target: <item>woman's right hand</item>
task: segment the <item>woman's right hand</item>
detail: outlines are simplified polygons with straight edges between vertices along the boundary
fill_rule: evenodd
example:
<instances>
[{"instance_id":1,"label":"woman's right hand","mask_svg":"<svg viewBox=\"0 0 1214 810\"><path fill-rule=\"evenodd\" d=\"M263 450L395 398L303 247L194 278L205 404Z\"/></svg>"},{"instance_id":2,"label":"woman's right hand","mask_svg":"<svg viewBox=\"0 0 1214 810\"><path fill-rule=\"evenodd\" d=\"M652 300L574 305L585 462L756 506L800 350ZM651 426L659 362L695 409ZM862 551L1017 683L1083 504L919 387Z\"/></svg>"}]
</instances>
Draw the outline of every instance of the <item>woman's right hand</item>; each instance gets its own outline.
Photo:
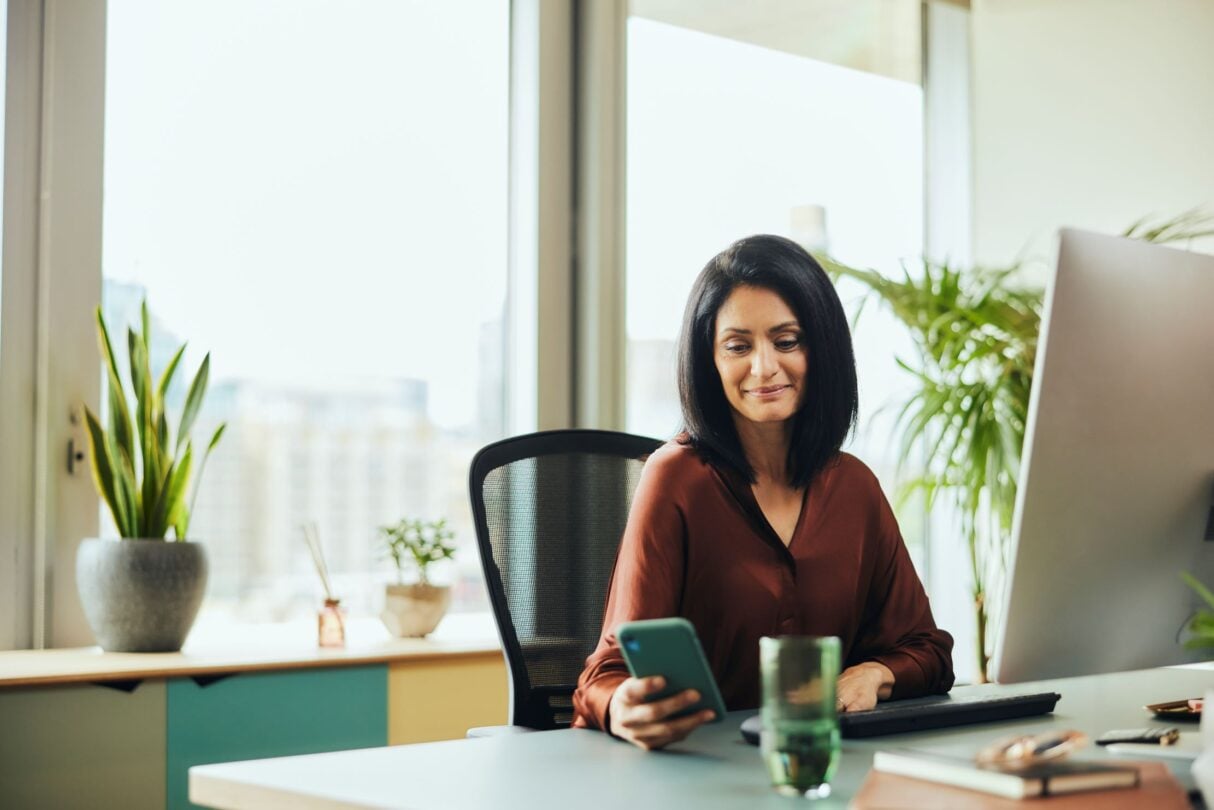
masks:
<instances>
[{"instance_id":1,"label":"woman's right hand","mask_svg":"<svg viewBox=\"0 0 1214 810\"><path fill-rule=\"evenodd\" d=\"M693 688L655 702L647 702L645 698L665 688L665 679L660 676L639 679L631 677L622 682L612 695L609 711L611 733L645 750L655 750L686 738L694 729L714 718L715 711L706 710L675 719L669 717L701 700L699 693Z\"/></svg>"}]
</instances>

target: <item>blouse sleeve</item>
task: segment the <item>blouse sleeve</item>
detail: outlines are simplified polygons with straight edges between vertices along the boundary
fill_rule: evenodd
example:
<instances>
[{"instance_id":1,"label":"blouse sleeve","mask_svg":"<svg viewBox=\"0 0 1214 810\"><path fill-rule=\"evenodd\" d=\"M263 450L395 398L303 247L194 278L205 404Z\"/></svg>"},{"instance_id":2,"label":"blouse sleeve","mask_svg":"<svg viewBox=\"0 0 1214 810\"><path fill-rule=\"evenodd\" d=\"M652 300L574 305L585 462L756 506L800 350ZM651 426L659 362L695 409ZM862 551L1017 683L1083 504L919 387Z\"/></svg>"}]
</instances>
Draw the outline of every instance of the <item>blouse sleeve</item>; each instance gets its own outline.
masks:
<instances>
[{"instance_id":1,"label":"blouse sleeve","mask_svg":"<svg viewBox=\"0 0 1214 810\"><path fill-rule=\"evenodd\" d=\"M953 644L952 636L935 625L927 596L911 560L888 502L876 486L876 494L879 505L875 518L879 550L869 591L865 615L852 657L856 661L872 660L883 664L892 671L895 679L891 699L946 693L954 682L951 653Z\"/></svg>"},{"instance_id":2,"label":"blouse sleeve","mask_svg":"<svg viewBox=\"0 0 1214 810\"><path fill-rule=\"evenodd\" d=\"M574 726L609 729L608 707L615 690L630 675L618 646L615 632L618 625L626 621L677 616L681 602L685 562L686 524L683 513L671 494L671 483L662 470L662 458L660 451L646 465L637 487L610 583L602 633L597 648L587 660L573 697Z\"/></svg>"}]
</instances>

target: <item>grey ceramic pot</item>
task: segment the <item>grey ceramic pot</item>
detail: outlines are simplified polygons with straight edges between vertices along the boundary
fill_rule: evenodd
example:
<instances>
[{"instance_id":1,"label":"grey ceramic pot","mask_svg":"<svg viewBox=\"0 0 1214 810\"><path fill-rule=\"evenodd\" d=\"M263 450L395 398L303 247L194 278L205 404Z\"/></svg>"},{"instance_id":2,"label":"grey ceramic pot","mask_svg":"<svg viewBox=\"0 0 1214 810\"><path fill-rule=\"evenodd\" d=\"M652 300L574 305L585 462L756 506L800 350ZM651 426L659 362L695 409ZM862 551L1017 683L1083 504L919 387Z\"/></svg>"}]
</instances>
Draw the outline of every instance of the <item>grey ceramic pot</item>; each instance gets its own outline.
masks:
<instances>
[{"instance_id":1,"label":"grey ceramic pot","mask_svg":"<svg viewBox=\"0 0 1214 810\"><path fill-rule=\"evenodd\" d=\"M80 544L76 559L76 582L86 617L100 646L108 652L168 652L180 650L193 624L204 594L208 571L205 549L200 543L136 539L86 539Z\"/></svg>"}]
</instances>

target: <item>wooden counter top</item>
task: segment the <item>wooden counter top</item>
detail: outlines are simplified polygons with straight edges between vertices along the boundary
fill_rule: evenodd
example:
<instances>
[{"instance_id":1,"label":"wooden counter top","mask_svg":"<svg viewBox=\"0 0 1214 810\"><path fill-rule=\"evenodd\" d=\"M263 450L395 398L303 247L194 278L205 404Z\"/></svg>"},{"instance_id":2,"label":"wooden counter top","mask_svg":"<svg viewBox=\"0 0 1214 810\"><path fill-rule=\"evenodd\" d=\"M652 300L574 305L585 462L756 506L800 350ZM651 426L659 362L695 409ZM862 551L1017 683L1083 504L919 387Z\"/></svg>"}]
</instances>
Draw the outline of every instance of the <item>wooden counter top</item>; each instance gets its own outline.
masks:
<instances>
[{"instance_id":1,"label":"wooden counter top","mask_svg":"<svg viewBox=\"0 0 1214 810\"><path fill-rule=\"evenodd\" d=\"M276 625L236 626L219 639L212 628L205 638L195 642L196 630L180 653L106 653L98 647L0 652L0 688L75 683L106 682L321 667L345 666L406 660L421 661L473 657L488 658L503 655L492 619L488 614L457 614L446 617L437 630L426 639L393 639L376 619L350 619L347 630L348 645L341 649L323 649L316 646L316 628L312 621Z\"/></svg>"}]
</instances>

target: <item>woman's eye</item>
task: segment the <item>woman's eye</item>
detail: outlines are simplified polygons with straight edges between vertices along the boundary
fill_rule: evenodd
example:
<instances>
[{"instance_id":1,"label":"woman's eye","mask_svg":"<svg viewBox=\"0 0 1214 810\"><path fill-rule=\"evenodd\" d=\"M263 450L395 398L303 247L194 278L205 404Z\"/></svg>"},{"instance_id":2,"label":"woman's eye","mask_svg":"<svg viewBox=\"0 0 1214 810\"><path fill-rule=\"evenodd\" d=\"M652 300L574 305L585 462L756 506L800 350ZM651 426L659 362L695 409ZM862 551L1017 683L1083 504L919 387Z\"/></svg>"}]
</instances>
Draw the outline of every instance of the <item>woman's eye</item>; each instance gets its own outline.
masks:
<instances>
[{"instance_id":1,"label":"woman's eye","mask_svg":"<svg viewBox=\"0 0 1214 810\"><path fill-rule=\"evenodd\" d=\"M742 343L727 343L723 345L724 352L731 354L742 354L749 348L748 344Z\"/></svg>"},{"instance_id":2,"label":"woman's eye","mask_svg":"<svg viewBox=\"0 0 1214 810\"><path fill-rule=\"evenodd\" d=\"M796 337L790 338L782 338L774 342L777 348L783 351L790 351L796 349L800 344L800 339Z\"/></svg>"}]
</instances>

